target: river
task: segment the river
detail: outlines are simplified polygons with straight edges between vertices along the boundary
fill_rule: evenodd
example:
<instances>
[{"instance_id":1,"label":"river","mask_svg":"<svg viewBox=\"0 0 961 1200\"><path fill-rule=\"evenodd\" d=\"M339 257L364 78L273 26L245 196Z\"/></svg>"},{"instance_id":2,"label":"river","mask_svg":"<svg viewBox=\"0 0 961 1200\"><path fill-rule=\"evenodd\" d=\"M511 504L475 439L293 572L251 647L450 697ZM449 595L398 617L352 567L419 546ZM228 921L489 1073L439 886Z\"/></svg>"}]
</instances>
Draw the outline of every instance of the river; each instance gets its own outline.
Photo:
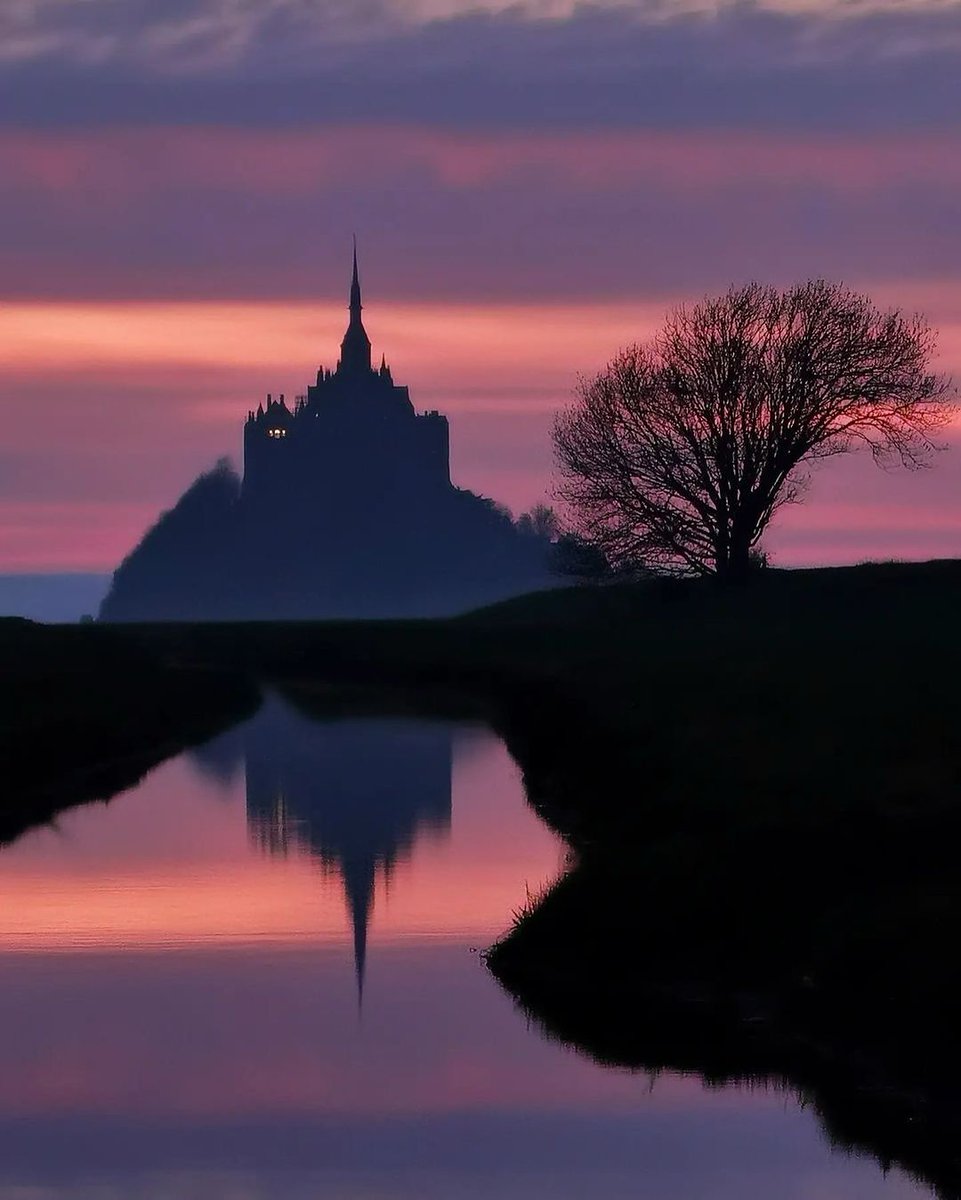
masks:
<instances>
[{"instance_id":1,"label":"river","mask_svg":"<svg viewBox=\"0 0 961 1200\"><path fill-rule=\"evenodd\" d=\"M564 869L564 848L526 805L517 769L498 740L484 731L408 721L312 722L272 699L251 723L168 763L113 801L72 810L0 851L0 1198L332 1199L343 1200L587 1199L634 1200L898 1200L929 1195L903 1175L831 1148L813 1115L776 1090L706 1087L693 1077L640 1075L600 1066L547 1038L518 1011L485 969L480 952L509 926L511 915Z\"/></svg>"}]
</instances>

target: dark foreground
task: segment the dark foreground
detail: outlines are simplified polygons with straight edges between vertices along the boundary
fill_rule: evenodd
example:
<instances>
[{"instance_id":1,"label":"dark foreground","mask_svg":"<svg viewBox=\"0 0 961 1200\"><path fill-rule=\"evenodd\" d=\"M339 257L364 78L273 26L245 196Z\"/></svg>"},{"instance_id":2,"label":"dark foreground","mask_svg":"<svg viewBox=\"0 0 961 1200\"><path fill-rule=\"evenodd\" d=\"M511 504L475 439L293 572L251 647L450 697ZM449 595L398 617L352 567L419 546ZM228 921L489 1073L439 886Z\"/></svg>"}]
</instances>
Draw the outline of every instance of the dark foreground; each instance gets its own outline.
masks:
<instances>
[{"instance_id":1,"label":"dark foreground","mask_svg":"<svg viewBox=\"0 0 961 1200\"><path fill-rule=\"evenodd\" d=\"M961 597L961 562L767 575L741 591L677 584L539 595L448 622L45 629L9 622L0 624L5 774L4 837L70 803L109 796L161 758L250 712L266 685L313 711L409 711L484 718L502 734L524 770L531 803L573 846L573 869L490 953L489 966L502 983L549 1032L605 1062L692 1070L710 1079L767 1079L797 1089L818 1109L832 1137L913 1171L947 1196L961 1196L961 1042L955 1028L961 981L955 957L961 920L957 859L961 838L961 649L954 627Z\"/></svg>"}]
</instances>

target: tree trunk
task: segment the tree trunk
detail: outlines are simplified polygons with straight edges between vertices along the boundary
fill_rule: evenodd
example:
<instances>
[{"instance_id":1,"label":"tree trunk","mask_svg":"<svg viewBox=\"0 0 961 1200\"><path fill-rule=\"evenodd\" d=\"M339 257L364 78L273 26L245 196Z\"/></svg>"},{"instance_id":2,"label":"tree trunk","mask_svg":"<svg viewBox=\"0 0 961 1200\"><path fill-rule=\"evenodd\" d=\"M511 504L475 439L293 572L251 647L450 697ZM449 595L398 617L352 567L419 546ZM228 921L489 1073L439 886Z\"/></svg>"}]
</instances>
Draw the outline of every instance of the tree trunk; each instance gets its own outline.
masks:
<instances>
[{"instance_id":1,"label":"tree trunk","mask_svg":"<svg viewBox=\"0 0 961 1200\"><path fill-rule=\"evenodd\" d=\"M751 554L751 540L738 531L734 531L727 547L727 553L723 560L719 557L717 563L717 573L720 578L732 581L743 581L752 571Z\"/></svg>"}]
</instances>

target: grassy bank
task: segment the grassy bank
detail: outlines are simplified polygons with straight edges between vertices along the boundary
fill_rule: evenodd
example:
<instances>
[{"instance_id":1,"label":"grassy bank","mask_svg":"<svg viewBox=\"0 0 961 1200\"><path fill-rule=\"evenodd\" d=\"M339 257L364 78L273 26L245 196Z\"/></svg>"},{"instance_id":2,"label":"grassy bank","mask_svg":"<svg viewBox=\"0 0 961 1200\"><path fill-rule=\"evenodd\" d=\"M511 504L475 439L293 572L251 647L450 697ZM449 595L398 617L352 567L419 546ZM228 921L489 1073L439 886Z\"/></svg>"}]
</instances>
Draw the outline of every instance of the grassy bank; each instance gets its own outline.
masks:
<instances>
[{"instance_id":1,"label":"grassy bank","mask_svg":"<svg viewBox=\"0 0 961 1200\"><path fill-rule=\"evenodd\" d=\"M83 626L47 627L16 619L0 619L0 757L4 782L0 811L0 841L8 841L28 827L47 820L66 806L109 797L137 782L152 767L186 747L204 741L256 709L260 693L250 678L217 667L186 669L106 629Z\"/></svg>"},{"instance_id":2,"label":"grassy bank","mask_svg":"<svg viewBox=\"0 0 961 1200\"><path fill-rule=\"evenodd\" d=\"M646 622L651 653L637 656L637 639L623 635L624 674L610 663L584 676L597 690L580 726L560 723L552 752L549 732L519 725L515 739L535 805L577 848L577 865L489 955L489 966L518 1003L550 1033L600 1060L638 1068L695 1071L709 1081L762 1079L793 1089L819 1112L831 1137L912 1171L946 1196L961 1196L961 1043L956 1030L961 976L954 948L961 933L961 761L957 566L940 565L778 576L741 595L686 594L671 614L657 613Z\"/></svg>"}]
</instances>

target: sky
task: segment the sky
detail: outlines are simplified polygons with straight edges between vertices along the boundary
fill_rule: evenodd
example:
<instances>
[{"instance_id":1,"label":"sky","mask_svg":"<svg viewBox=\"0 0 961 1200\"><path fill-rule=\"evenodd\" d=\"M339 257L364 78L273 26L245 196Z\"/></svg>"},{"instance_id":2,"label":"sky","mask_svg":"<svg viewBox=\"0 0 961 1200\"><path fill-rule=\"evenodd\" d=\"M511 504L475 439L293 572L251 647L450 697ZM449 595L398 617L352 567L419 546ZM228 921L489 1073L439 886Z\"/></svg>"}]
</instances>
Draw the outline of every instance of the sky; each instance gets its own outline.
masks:
<instances>
[{"instance_id":1,"label":"sky","mask_svg":"<svg viewBox=\"0 0 961 1200\"><path fill-rule=\"evenodd\" d=\"M522 511L550 494L552 414L623 345L651 334L668 308L753 278L782 285L817 275L846 282L888 305L925 313L940 332L940 367L961 376L961 3L873 0L772 0L768 2L489 0L3 0L0 24L0 571L110 570L199 471L226 454L239 461L243 416L269 392L299 395L321 364L333 366L345 321L351 234L359 235L367 330L419 406L450 415L454 479ZM778 564L961 555L961 433L950 432L933 469L919 474L885 474L864 461L837 462L813 476L804 503L780 515L765 544Z\"/></svg>"}]
</instances>

